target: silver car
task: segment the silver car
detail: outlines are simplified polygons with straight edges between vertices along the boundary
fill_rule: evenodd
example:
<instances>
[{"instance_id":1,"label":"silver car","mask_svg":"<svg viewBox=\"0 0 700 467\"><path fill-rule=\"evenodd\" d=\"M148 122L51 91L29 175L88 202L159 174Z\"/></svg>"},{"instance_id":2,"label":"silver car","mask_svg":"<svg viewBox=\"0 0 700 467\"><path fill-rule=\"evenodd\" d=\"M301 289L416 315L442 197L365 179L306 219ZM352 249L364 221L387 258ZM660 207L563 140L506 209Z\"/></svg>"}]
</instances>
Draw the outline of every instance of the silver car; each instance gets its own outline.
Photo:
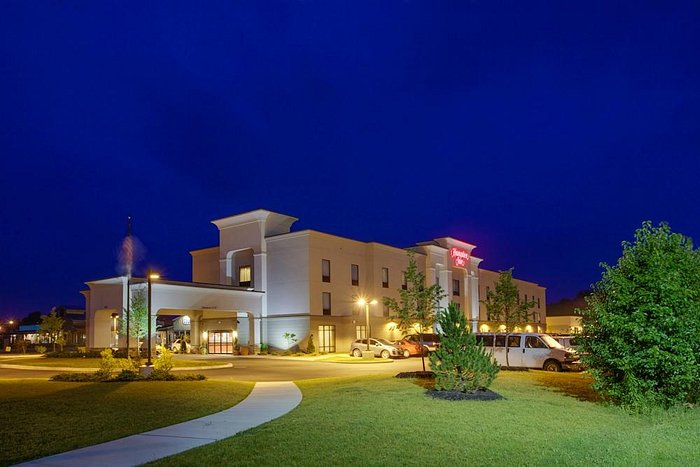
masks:
<instances>
[{"instance_id":1,"label":"silver car","mask_svg":"<svg viewBox=\"0 0 700 467\"><path fill-rule=\"evenodd\" d=\"M404 350L400 347L384 339L378 338L369 338L369 350L373 352L375 357L380 357L386 359L393 357L400 357L404 355ZM351 344L350 353L352 356L361 357L363 351L367 350L367 339L360 339L355 341Z\"/></svg>"}]
</instances>

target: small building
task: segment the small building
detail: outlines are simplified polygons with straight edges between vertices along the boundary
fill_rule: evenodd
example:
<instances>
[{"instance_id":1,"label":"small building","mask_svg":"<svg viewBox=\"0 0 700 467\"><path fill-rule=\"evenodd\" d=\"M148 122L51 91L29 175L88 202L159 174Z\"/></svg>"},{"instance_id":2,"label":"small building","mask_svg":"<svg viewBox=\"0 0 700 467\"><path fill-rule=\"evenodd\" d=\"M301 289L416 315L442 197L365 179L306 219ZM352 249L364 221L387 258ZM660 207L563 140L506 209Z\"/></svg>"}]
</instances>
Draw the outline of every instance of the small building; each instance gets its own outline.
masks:
<instances>
[{"instance_id":1,"label":"small building","mask_svg":"<svg viewBox=\"0 0 700 467\"><path fill-rule=\"evenodd\" d=\"M151 281L151 306L153 314L188 317L193 348L213 352L232 348L229 343L255 347L266 344L273 349L287 349L297 344L304 348L312 333L317 350L325 352L346 351L353 340L367 336L400 339L400 333L389 319L389 311L383 304L384 297L398 298L400 289L405 285L403 274L408 264L407 249L415 252L418 268L425 274L427 282L439 284L445 292L441 308L453 302L463 310L473 329L491 325L486 319L486 312L479 300L484 297L488 287L493 287L499 274L479 268L482 259L473 255L475 245L450 237L442 237L404 249L375 242L365 242L312 230L293 231L291 228L298 218L266 210L260 209L211 221L219 231L219 243L212 247L192 250L192 282L184 282L162 278ZM145 278L114 277L86 282L87 340L90 349L113 346L114 332L113 313L121 320L130 294L145 293L148 286ZM529 327L535 331L544 331L546 326L545 288L531 282L514 279L525 299L536 302ZM366 325L365 310L360 310L356 303L360 296L378 300L369 310L370 330ZM123 337L119 337L121 347L125 343Z\"/></svg>"}]
</instances>

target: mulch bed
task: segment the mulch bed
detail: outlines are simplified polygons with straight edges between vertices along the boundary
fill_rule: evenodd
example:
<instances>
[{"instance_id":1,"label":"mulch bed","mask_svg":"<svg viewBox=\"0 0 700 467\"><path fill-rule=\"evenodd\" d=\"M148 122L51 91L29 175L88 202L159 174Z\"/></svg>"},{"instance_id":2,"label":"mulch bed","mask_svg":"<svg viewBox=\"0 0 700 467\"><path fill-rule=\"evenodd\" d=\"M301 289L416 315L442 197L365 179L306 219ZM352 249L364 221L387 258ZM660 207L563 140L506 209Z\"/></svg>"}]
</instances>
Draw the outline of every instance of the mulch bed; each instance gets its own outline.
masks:
<instances>
[{"instance_id":1,"label":"mulch bed","mask_svg":"<svg viewBox=\"0 0 700 467\"><path fill-rule=\"evenodd\" d=\"M481 388L473 393L466 393L455 391L426 390L426 394L434 398L439 399L456 401L459 400L472 400L487 401L504 399L502 396L488 389Z\"/></svg>"},{"instance_id":2,"label":"mulch bed","mask_svg":"<svg viewBox=\"0 0 700 467\"><path fill-rule=\"evenodd\" d=\"M483 388L479 389L473 393L465 393L457 391L434 390L434 373L431 371L416 371L412 372L403 372L396 375L395 378L411 378L421 380L415 383L427 389L425 394L437 399L450 400L456 401L459 400L475 400L484 401L504 399L502 396L488 389Z\"/></svg>"}]
</instances>

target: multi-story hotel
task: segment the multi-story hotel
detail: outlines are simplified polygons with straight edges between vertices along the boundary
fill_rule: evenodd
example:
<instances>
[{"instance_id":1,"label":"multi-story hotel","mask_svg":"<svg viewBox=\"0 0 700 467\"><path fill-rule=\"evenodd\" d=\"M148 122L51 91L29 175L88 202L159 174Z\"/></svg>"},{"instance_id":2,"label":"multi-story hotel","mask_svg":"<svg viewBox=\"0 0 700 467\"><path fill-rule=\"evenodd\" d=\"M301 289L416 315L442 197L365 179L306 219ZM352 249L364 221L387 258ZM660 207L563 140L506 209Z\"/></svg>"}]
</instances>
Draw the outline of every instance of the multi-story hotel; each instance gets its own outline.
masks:
<instances>
[{"instance_id":1,"label":"multi-story hotel","mask_svg":"<svg viewBox=\"0 0 700 467\"><path fill-rule=\"evenodd\" d=\"M230 353L236 340L242 346L257 347L264 343L275 349L287 349L296 342L288 337L294 333L297 345L304 349L311 333L318 351L348 351L352 341L367 336L365 309L357 305L358 298L376 299L377 304L369 307L371 336L393 340L401 337L383 304L383 297L398 298L400 289L405 285L403 273L408 265L407 250L375 242L363 242L311 230L291 231L295 217L261 209L211 221L219 229L219 242L217 246L192 251L192 282L171 281L164 277L151 282L151 306L153 314L184 317L190 324L192 346L214 353ZM473 255L474 245L448 236L412 245L419 270L424 273L428 282L439 284L445 292L441 307L455 302L463 311L475 330L487 330L491 324L486 320L486 311L480 301L495 284L499 273L478 268L482 260ZM94 349L124 344L124 338L116 334L117 320L123 318L129 293L142 293L146 285L145 279L132 278L128 288L126 276L87 282L89 289L83 292L86 299L88 346ZM515 279L522 298L536 303L531 311L532 321L527 327L534 331L544 331L546 319L545 288L533 283Z\"/></svg>"}]
</instances>

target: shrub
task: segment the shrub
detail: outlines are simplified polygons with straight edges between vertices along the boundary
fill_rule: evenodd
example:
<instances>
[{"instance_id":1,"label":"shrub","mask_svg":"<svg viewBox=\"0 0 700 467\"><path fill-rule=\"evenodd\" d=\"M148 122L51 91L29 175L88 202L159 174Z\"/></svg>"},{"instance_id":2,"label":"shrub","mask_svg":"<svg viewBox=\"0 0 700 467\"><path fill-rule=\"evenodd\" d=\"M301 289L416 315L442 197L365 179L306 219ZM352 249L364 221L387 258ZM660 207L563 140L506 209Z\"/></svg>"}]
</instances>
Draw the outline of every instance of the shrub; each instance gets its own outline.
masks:
<instances>
[{"instance_id":1,"label":"shrub","mask_svg":"<svg viewBox=\"0 0 700 467\"><path fill-rule=\"evenodd\" d=\"M306 353L311 354L315 353L316 352L315 345L313 339L313 334L310 334L307 345Z\"/></svg>"},{"instance_id":2,"label":"shrub","mask_svg":"<svg viewBox=\"0 0 700 467\"><path fill-rule=\"evenodd\" d=\"M95 374L97 377L105 379L110 377L112 372L118 365L117 361L113 357L112 351L109 347L100 352L101 359L99 368Z\"/></svg>"},{"instance_id":3,"label":"shrub","mask_svg":"<svg viewBox=\"0 0 700 467\"><path fill-rule=\"evenodd\" d=\"M83 346L79 346L78 348L77 346L77 350L79 354L86 354L87 352L87 347Z\"/></svg>"},{"instance_id":4,"label":"shrub","mask_svg":"<svg viewBox=\"0 0 700 467\"><path fill-rule=\"evenodd\" d=\"M154 371L159 371L165 374L171 373L173 367L173 363L172 358L173 352L165 348L163 348L160 355L154 362Z\"/></svg>"},{"instance_id":5,"label":"shrub","mask_svg":"<svg viewBox=\"0 0 700 467\"><path fill-rule=\"evenodd\" d=\"M470 330L463 313L454 304L450 304L448 308L439 313L438 320L441 330L441 345L430 356L430 364L435 376L435 389L471 393L479 389L486 388L493 382L500 368L488 351L478 344L474 335Z\"/></svg>"},{"instance_id":6,"label":"shrub","mask_svg":"<svg viewBox=\"0 0 700 467\"><path fill-rule=\"evenodd\" d=\"M102 379L94 373L79 373L61 373L53 376L49 379L53 381L68 382L96 382Z\"/></svg>"},{"instance_id":7,"label":"shrub","mask_svg":"<svg viewBox=\"0 0 700 467\"><path fill-rule=\"evenodd\" d=\"M582 316L581 350L583 363L588 366L595 380L594 387L603 397L615 403L638 410L659 406L668 407L682 402L698 403L700 382L700 256L688 237L672 233L668 225L664 224L654 227L647 220L635 233L635 243L622 242L622 255L613 267L602 262L603 271L601 280L594 285L593 292L587 299L587 309L577 310Z\"/></svg>"},{"instance_id":8,"label":"shrub","mask_svg":"<svg viewBox=\"0 0 700 467\"><path fill-rule=\"evenodd\" d=\"M109 379L109 381L121 382L128 381L135 381L143 379L138 372L130 370L124 369L115 376Z\"/></svg>"},{"instance_id":9,"label":"shrub","mask_svg":"<svg viewBox=\"0 0 700 467\"><path fill-rule=\"evenodd\" d=\"M22 339L17 339L13 345L14 347L14 351L18 352L22 352L24 354L26 353L29 343L29 341Z\"/></svg>"},{"instance_id":10,"label":"shrub","mask_svg":"<svg viewBox=\"0 0 700 467\"><path fill-rule=\"evenodd\" d=\"M55 352L49 352L45 355L49 358L101 358L101 351L72 352L62 351L57 351Z\"/></svg>"},{"instance_id":11,"label":"shrub","mask_svg":"<svg viewBox=\"0 0 700 467\"><path fill-rule=\"evenodd\" d=\"M47 347L41 345L37 345L36 347L35 345L35 351L41 354L45 354L47 350Z\"/></svg>"},{"instance_id":12,"label":"shrub","mask_svg":"<svg viewBox=\"0 0 700 467\"><path fill-rule=\"evenodd\" d=\"M125 358L127 359L121 359L118 361L120 368L121 366L122 371L125 371L138 372L138 365L136 365L134 361L130 358Z\"/></svg>"}]
</instances>

